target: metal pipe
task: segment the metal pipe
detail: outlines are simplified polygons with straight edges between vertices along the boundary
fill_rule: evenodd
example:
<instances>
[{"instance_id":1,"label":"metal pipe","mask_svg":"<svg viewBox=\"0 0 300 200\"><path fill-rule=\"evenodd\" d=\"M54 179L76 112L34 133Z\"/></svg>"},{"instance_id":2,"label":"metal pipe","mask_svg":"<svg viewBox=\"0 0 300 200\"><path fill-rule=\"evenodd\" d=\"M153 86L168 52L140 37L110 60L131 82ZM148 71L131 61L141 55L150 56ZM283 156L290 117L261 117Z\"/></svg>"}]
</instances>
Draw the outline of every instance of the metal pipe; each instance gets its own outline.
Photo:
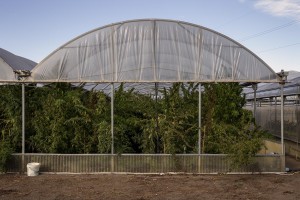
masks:
<instances>
[{"instance_id":1,"label":"metal pipe","mask_svg":"<svg viewBox=\"0 0 300 200\"><path fill-rule=\"evenodd\" d=\"M199 92L198 97L199 98L198 103L198 173L199 173L203 172L201 170L202 157L201 156L202 150L201 145L202 141L201 124L201 102L202 98L201 93L201 84L200 82L198 88Z\"/></svg>"},{"instance_id":2,"label":"metal pipe","mask_svg":"<svg viewBox=\"0 0 300 200\"><path fill-rule=\"evenodd\" d=\"M254 120L256 117L256 112L257 100L256 102L257 99L256 98L257 84L253 84L252 87L254 91L254 99L253 112Z\"/></svg>"},{"instance_id":3,"label":"metal pipe","mask_svg":"<svg viewBox=\"0 0 300 200\"><path fill-rule=\"evenodd\" d=\"M157 97L158 99L158 83L155 83L155 107L156 123L156 135L157 133L156 142L156 153L159 153L159 127L158 114L158 110L157 105L158 101Z\"/></svg>"},{"instance_id":4,"label":"metal pipe","mask_svg":"<svg viewBox=\"0 0 300 200\"><path fill-rule=\"evenodd\" d=\"M22 154L26 153L25 152L25 85L23 82L22 87Z\"/></svg>"},{"instance_id":5,"label":"metal pipe","mask_svg":"<svg viewBox=\"0 0 300 200\"><path fill-rule=\"evenodd\" d=\"M114 83L112 83L111 86L111 154L114 154Z\"/></svg>"},{"instance_id":6,"label":"metal pipe","mask_svg":"<svg viewBox=\"0 0 300 200\"><path fill-rule=\"evenodd\" d=\"M114 83L112 83L111 86L111 172L114 172Z\"/></svg>"},{"instance_id":7,"label":"metal pipe","mask_svg":"<svg viewBox=\"0 0 300 200\"><path fill-rule=\"evenodd\" d=\"M202 99L201 92L201 83L199 83L199 96L198 107L199 111L197 112L199 112L198 117L198 154L201 154L202 153L201 144L202 140L201 125L202 127L201 122L201 103Z\"/></svg>"},{"instance_id":8,"label":"metal pipe","mask_svg":"<svg viewBox=\"0 0 300 200\"><path fill-rule=\"evenodd\" d=\"M24 173L25 169L25 85L26 84L22 83L22 170Z\"/></svg>"},{"instance_id":9,"label":"metal pipe","mask_svg":"<svg viewBox=\"0 0 300 200\"><path fill-rule=\"evenodd\" d=\"M285 152L284 151L284 113L282 112L284 112L283 108L284 110L284 100L283 91L284 83L281 83L281 142L282 154L283 156Z\"/></svg>"}]
</instances>

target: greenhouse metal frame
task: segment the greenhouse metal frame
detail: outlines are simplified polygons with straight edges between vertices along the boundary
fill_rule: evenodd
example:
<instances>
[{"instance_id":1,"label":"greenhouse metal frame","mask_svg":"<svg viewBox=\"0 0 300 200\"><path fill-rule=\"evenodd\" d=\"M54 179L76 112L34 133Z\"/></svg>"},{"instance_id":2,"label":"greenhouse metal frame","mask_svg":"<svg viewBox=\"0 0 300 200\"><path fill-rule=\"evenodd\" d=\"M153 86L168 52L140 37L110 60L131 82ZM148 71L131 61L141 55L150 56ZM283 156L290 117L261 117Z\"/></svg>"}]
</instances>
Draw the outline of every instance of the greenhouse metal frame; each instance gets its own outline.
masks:
<instances>
[{"instance_id":1,"label":"greenhouse metal frame","mask_svg":"<svg viewBox=\"0 0 300 200\"><path fill-rule=\"evenodd\" d=\"M11 74L0 76L0 83L21 83L22 85L30 83L46 83L63 82L75 84L90 83L96 84L101 88L106 88L111 85L111 123L112 145L111 153L114 154L113 140L114 126L114 104L113 100L115 87L122 83L129 87L133 85L140 85L139 89L141 93L153 92L157 98L158 86L166 87L169 83L184 82L190 82L199 83L199 91L201 91L201 83L220 82L237 82L252 85L259 83L281 83L281 92L286 80L286 72L277 74L261 59L247 48L227 36L205 27L190 23L180 21L160 19L138 19L111 24L95 29L77 37L69 42L61 46L30 70L13 70L16 73L12 77L12 68L7 67L1 63L1 74ZM199 92L199 155L201 151L200 146L201 140L201 92ZM282 156L284 155L283 140L283 123L281 123ZM283 108L281 108L282 115L281 122L283 121ZM23 118L23 132L24 130L25 118ZM22 154L26 153L22 149Z\"/></svg>"}]
</instances>

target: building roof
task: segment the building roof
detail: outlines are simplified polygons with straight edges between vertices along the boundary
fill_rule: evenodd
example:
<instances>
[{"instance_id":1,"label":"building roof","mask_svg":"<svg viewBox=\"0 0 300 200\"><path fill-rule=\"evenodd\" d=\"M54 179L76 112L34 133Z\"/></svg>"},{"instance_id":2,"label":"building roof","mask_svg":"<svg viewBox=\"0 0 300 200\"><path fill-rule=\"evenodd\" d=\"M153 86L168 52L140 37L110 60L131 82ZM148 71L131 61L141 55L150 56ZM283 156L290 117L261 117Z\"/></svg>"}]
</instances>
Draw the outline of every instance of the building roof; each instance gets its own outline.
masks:
<instances>
[{"instance_id":1,"label":"building roof","mask_svg":"<svg viewBox=\"0 0 300 200\"><path fill-rule=\"evenodd\" d=\"M296 71L289 71L288 74L286 84L285 82L284 87L283 94L286 96L299 95L300 93L300 72ZM276 97L281 95L280 84L276 83L268 83L270 84L264 83L258 83L257 88L256 94L256 98L265 98ZM244 92L246 95L246 99L251 100L249 99L254 99L254 92L253 90L250 86L249 88L244 88Z\"/></svg>"},{"instance_id":2,"label":"building roof","mask_svg":"<svg viewBox=\"0 0 300 200\"><path fill-rule=\"evenodd\" d=\"M32 70L37 63L35 63L35 62L20 56L14 54L8 51L1 48L0 49L0 72L1 70L0 77L0 82L9 82L16 81L17 79L14 72L16 70L25 70L29 71Z\"/></svg>"},{"instance_id":3,"label":"building roof","mask_svg":"<svg viewBox=\"0 0 300 200\"><path fill-rule=\"evenodd\" d=\"M31 75L26 81L29 82L66 82L81 83L85 82L94 83L118 83L122 82L131 83L178 82L278 82L278 76L267 64L247 48L230 38L220 33L204 27L186 22L160 19L144 19L140 20L125 21L104 26L86 33L74 39L60 47L48 56L33 69Z\"/></svg>"}]
</instances>

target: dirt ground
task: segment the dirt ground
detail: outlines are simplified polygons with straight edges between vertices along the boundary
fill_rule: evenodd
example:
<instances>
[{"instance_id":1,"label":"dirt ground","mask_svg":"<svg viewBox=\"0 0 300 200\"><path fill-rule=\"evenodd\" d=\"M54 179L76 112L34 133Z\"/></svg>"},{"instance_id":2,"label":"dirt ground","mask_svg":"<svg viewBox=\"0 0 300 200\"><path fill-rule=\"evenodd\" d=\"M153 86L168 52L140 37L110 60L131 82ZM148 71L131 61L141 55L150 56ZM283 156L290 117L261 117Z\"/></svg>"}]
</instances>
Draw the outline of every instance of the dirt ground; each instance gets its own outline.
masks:
<instances>
[{"instance_id":1,"label":"dirt ground","mask_svg":"<svg viewBox=\"0 0 300 200\"><path fill-rule=\"evenodd\" d=\"M122 175L118 174L76 175L48 174L44 174L34 177L29 177L25 175L11 174L4 174L0 175L0 199L41 199L45 200L56 199L132 199L136 200L157 199L169 199L171 200L184 199L268 199L277 200L300 199L300 173L286 173L288 174L256 175L159 175Z\"/></svg>"},{"instance_id":2,"label":"dirt ground","mask_svg":"<svg viewBox=\"0 0 300 200\"><path fill-rule=\"evenodd\" d=\"M286 158L286 166L294 171L281 174L260 174L234 175L230 174L210 175L194 175L190 174L172 175L168 174L154 175L94 174L74 174L70 175L56 174L40 174L39 176L29 177L27 175L13 174L0 174L0 199L26 199L31 200L40 199L44 200L61 199L122 199L143 200L154 199L161 200L168 199L172 200L187 199L251 199L268 200L266 199L279 200L300 199L300 161L288 156Z\"/></svg>"}]
</instances>

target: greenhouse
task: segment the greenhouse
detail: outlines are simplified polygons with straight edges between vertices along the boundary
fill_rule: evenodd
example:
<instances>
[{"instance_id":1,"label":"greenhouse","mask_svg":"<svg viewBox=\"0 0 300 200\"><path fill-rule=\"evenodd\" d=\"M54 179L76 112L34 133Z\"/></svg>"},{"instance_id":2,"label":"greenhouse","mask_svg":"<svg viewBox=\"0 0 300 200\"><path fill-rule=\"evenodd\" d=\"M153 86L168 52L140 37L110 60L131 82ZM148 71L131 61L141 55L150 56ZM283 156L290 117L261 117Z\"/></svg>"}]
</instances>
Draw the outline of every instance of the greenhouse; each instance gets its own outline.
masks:
<instances>
[{"instance_id":1,"label":"greenhouse","mask_svg":"<svg viewBox=\"0 0 300 200\"><path fill-rule=\"evenodd\" d=\"M284 122L285 132L284 130L285 148L286 154L294 156L297 158L300 154L300 150L299 146L300 140L300 128L299 124L300 118L300 111L299 107L300 99L300 73L296 71L288 71L288 79L286 83L283 88L283 96L281 96L281 85L274 83L269 84L263 83L258 83L255 95L253 88L244 88L245 97L247 101L246 108L252 110L254 105L254 96L256 96L256 114L255 118L258 124L265 129L272 133L275 137L280 138L281 136L279 124L281 109L279 105L283 102L284 108Z\"/></svg>"},{"instance_id":2,"label":"greenhouse","mask_svg":"<svg viewBox=\"0 0 300 200\"><path fill-rule=\"evenodd\" d=\"M42 162L64 162L69 159L73 162L80 157L85 165L91 167L87 171L91 172L100 171L105 172L109 171L116 172L164 172L172 170L165 166L159 166L153 170L144 169L140 171L118 167L129 161L146 164L150 160L156 159L156 163L164 162L169 159L175 162L172 155L160 155L147 154L143 156L129 154L127 159L116 154L114 147L114 125L115 121L114 114L114 97L117 88L124 87L125 91L133 90L140 94L148 94L157 102L159 98L164 98L163 89L172 88L177 83L182 83L184 88L188 88L190 83L197 84L197 91L204 90L201 84L212 83L242 83L246 85L254 85L258 83L264 83L285 84L285 73L277 74L262 60L247 48L227 36L207 28L186 22L160 19L143 19L116 23L101 27L81 35L60 47L40 62L32 69L26 67L28 65L18 63L12 66L25 66L21 71L12 71L11 67L1 64L0 82L5 83L38 84L47 85L53 83L67 83L84 88L89 91L94 90L102 91L110 97L110 117L111 147L110 154L86 154L91 156L79 155L75 158L66 158L62 155L50 154L48 160L43 160L44 154L27 154L29 160L35 159ZM208 166L204 167L205 160L210 160L209 155L202 154L201 147L201 95L199 91L198 107L193 109L198 112L198 153L177 156L185 162L189 162L188 166L194 166L185 170L189 172L205 172ZM276 167L272 169L268 168L262 170L271 171L281 171L284 165L281 157L267 157ZM96 156L102 155L101 161L107 164L102 168L95 169L88 164L100 162ZM67 172L82 172L72 168L67 168ZM44 169L50 171L57 171L49 166ZM229 170L225 169L214 169L221 172ZM58 171L65 171L60 167ZM3 57L4 63L8 63ZM210 172L215 172L213 168ZM257 159L265 159L261 157Z\"/></svg>"},{"instance_id":3,"label":"greenhouse","mask_svg":"<svg viewBox=\"0 0 300 200\"><path fill-rule=\"evenodd\" d=\"M0 83L14 82L18 81L18 76L16 75L21 73L21 71L26 71L28 72L34 68L34 67L38 64L30 60L13 54L1 48L0 49L0 71L1 69L0 78Z\"/></svg>"},{"instance_id":4,"label":"greenhouse","mask_svg":"<svg viewBox=\"0 0 300 200\"><path fill-rule=\"evenodd\" d=\"M225 36L206 28L191 24L177 21L157 20L138 20L118 23L106 26L89 32L71 41L59 48L38 64L32 71L32 75L25 81L30 82L105 82L113 83L118 82L224 82L228 81L233 82L277 82L278 78L274 72L269 66L247 49L236 42Z\"/></svg>"}]
</instances>

